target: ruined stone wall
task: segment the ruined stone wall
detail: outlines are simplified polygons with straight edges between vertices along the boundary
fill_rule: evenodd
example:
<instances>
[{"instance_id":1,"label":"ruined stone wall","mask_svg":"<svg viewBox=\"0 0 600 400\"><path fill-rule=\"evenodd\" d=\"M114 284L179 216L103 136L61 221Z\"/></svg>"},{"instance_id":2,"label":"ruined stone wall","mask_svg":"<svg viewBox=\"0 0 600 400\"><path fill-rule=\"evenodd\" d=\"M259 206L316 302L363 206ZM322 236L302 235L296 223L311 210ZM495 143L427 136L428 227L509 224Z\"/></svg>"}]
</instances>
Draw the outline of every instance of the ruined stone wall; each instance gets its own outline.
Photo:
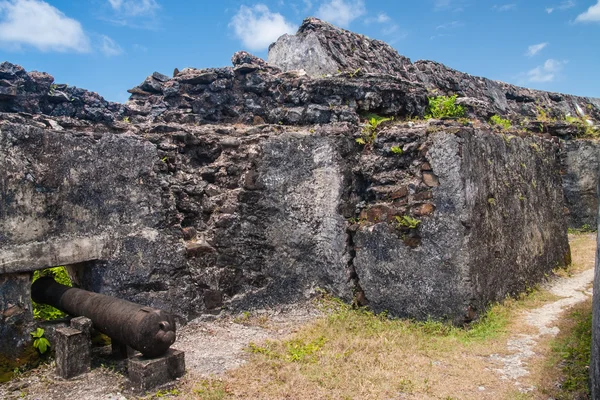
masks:
<instances>
[{"instance_id":1,"label":"ruined stone wall","mask_svg":"<svg viewBox=\"0 0 600 400\"><path fill-rule=\"evenodd\" d=\"M316 18L306 18L295 35L284 35L269 47L268 63L285 71L303 70L311 76L316 78L327 74L336 75L380 75L399 78L415 87L422 86L432 93L448 95L458 94L461 103L467 106L471 115L486 120L496 114L520 120L524 117L537 118L540 109L544 110L549 116L561 119L566 115L574 116L587 114L596 121L600 120L600 99L574 96L528 89L485 78L473 76L450 68L440 63L423 60L413 63L386 43L336 27Z\"/></svg>"},{"instance_id":2,"label":"ruined stone wall","mask_svg":"<svg viewBox=\"0 0 600 400\"><path fill-rule=\"evenodd\" d=\"M381 134L375 154L363 153L360 173L369 185L367 191L370 195L363 216L353 234L356 257L353 262L359 285L371 307L380 311L386 310L395 315L422 318L449 318L458 323L474 318L491 302L501 300L508 294L518 293L540 280L555 267L570 262L570 252L564 227L563 202L560 176L556 168L560 165L558 149L553 143L533 136L523 138L497 135L471 128L432 126L430 134L414 129L390 129ZM396 217L407 215L420 221L415 230L398 223ZM416 158L399 157L389 150L398 145Z\"/></svg>"},{"instance_id":3,"label":"ruined stone wall","mask_svg":"<svg viewBox=\"0 0 600 400\"><path fill-rule=\"evenodd\" d=\"M597 225L598 203L597 187L599 179L600 142L591 140L572 140L566 142L565 147L566 152L565 159L565 165L563 179L563 183L566 205L569 211L568 221L571 228L580 229L584 227L595 230Z\"/></svg>"},{"instance_id":4,"label":"ruined stone wall","mask_svg":"<svg viewBox=\"0 0 600 400\"><path fill-rule=\"evenodd\" d=\"M591 349L590 372L590 387L593 400L600 398L600 289L600 235L597 238L597 246L595 264L595 272L593 289L592 318L592 338ZM600 229L600 218L596 227ZM600 182L597 187L599 194L600 192Z\"/></svg>"},{"instance_id":5,"label":"ruined stone wall","mask_svg":"<svg viewBox=\"0 0 600 400\"><path fill-rule=\"evenodd\" d=\"M398 316L448 318L458 322L472 319L490 302L528 287L557 265L562 265L568 252L556 144L541 137L508 137L451 123L392 125L382 128L374 142L363 147L354 140L362 134L361 128L344 124L297 128L274 125L141 125L126 133L83 131L55 131L21 123L4 122L1 127L0 150L8 156L1 160L0 269L19 281L37 268L86 262L78 278L83 287L172 311L183 321L205 313L290 303L309 297L317 288ZM420 222L414 227L401 226L397 219L408 216ZM23 319L30 321L30 309L20 307Z\"/></svg>"},{"instance_id":6,"label":"ruined stone wall","mask_svg":"<svg viewBox=\"0 0 600 400\"><path fill-rule=\"evenodd\" d=\"M569 260L560 171L573 171L581 181L581 163L574 161L566 169L558 137L573 138L573 126L531 120L531 132L492 132L485 123L445 121L400 122L405 117L424 116L433 81L424 79L440 73L439 90L458 90L469 107L470 116L485 119L506 101L506 115L529 115L538 100L558 115L567 109L576 113L578 104L596 113L593 100L550 94L531 95L507 86L496 86L437 68L429 75L399 56L384 45L344 31L343 37L358 41L352 56L333 44L334 61L351 68L316 78L299 71L284 71L244 52L234 54L233 68L176 71L172 79L156 72L134 89L127 105L106 102L96 94L54 83L52 77L7 63L0 64L0 155L0 237L1 315L5 338L0 352L16 352L28 340L27 329L32 323L28 284L33 270L59 265L72 265L82 287L175 312L182 322L203 314L217 314L224 310L275 306L308 298L319 288L350 301L398 316L447 318L458 323L475 319L488 303L522 290L540 280L547 271ZM376 137L361 146L355 140L364 135L361 119L366 111L399 118L378 128ZM368 70L377 53L387 60L390 70ZM310 20L311 32L331 33L330 26Z\"/></svg>"}]
</instances>

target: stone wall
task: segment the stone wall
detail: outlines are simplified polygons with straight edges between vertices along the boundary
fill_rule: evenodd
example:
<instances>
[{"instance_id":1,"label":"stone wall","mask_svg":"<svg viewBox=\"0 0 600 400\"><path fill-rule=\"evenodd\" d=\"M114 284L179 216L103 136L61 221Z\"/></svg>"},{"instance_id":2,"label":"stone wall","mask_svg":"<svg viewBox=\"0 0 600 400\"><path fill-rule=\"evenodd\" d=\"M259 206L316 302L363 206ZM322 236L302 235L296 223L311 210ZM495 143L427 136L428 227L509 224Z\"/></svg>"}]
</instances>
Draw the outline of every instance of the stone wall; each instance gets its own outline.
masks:
<instances>
[{"instance_id":1,"label":"stone wall","mask_svg":"<svg viewBox=\"0 0 600 400\"><path fill-rule=\"evenodd\" d=\"M568 253L556 143L541 136L505 136L455 123L437 122L383 126L373 143L362 146L354 140L363 134L360 127L346 123L311 127L220 125L140 124L126 133L98 132L94 130L55 131L38 127L33 121L23 120L19 124L4 121L0 128L1 171L0 268L3 274L24 274L43 267L83 263L78 279L82 287L175 312L182 322L202 314L291 303L311 296L317 288L398 316L447 318L460 323L474 318L490 303L540 280L544 273L563 263ZM414 228L403 226L396 219L409 216L421 222ZM30 308L18 306L23 319L30 321ZM5 304L4 315L12 309Z\"/></svg>"},{"instance_id":2,"label":"stone wall","mask_svg":"<svg viewBox=\"0 0 600 400\"><path fill-rule=\"evenodd\" d=\"M591 350L590 373L590 387L593 400L600 398L600 289L600 235L597 238L597 246L595 264L595 271L593 291L592 318L592 339ZM596 227L600 229L600 218ZM600 182L597 187L598 189L598 193L600 193Z\"/></svg>"},{"instance_id":3,"label":"stone wall","mask_svg":"<svg viewBox=\"0 0 600 400\"><path fill-rule=\"evenodd\" d=\"M433 126L431 135L417 129L392 129L382 132L380 146L373 154L363 153L360 174L369 184L366 211L353 236L356 254L353 263L360 286L371 307L379 311L387 310L394 315L421 318L449 318L458 323L474 318L491 302L502 300L506 295L520 292L540 280L554 268L570 263L570 252L564 227L563 200L560 177L557 168L560 164L558 149L553 143L533 136L524 138L496 135L472 128ZM406 216L421 220L416 229L400 226L395 216ZM401 145L414 159L390 153L390 147Z\"/></svg>"},{"instance_id":4,"label":"stone wall","mask_svg":"<svg viewBox=\"0 0 600 400\"><path fill-rule=\"evenodd\" d=\"M269 47L268 63L285 71L302 70L316 79L324 75L376 75L388 77L398 77L416 87L422 86L432 93L450 95L457 94L472 115L485 120L496 114L519 120L525 117L536 119L541 108L551 117L561 118L568 114L575 116L584 114L588 114L596 121L600 120L600 99L574 96L528 89L485 78L473 76L450 68L440 63L424 60L413 63L386 43L336 27L316 18L306 18L295 35L284 35Z\"/></svg>"},{"instance_id":5,"label":"stone wall","mask_svg":"<svg viewBox=\"0 0 600 400\"><path fill-rule=\"evenodd\" d=\"M51 76L6 63L0 64L0 155L0 232L0 284L5 294L1 299L2 335L15 335L2 350L15 354L29 338L26 331L32 323L28 284L32 271L54 265L72 265L80 286L174 312L182 322L203 314L292 303L311 296L317 289L398 316L447 319L460 323L474 319L492 302L527 288L569 260L561 172L566 171L572 195L584 190L586 151L565 152L558 137L572 139L578 129L563 122L531 121L523 126L530 131L496 132L484 122L491 113L524 117L543 107L556 116L583 108L596 119L599 108L597 100L527 90L472 77L433 63L411 63L386 45L309 18L293 44L310 32L313 46L331 41L331 60L344 68L316 78L301 71L285 71L244 52L235 53L232 68L177 70L172 78L155 73L134 89L126 105L115 104L85 90L54 84ZM431 90L441 93L458 92L475 121L400 122L406 117L423 117ZM379 126L375 139L362 146L355 141L364 134L362 120L368 112L397 117L397 121ZM574 201L571 215L583 215L587 208ZM379 58L386 61L384 70L373 68Z\"/></svg>"},{"instance_id":6,"label":"stone wall","mask_svg":"<svg viewBox=\"0 0 600 400\"><path fill-rule=\"evenodd\" d=\"M566 205L569 211L568 221L571 228L580 229L583 227L590 229L596 229L597 224L598 206L597 183L598 185L600 166L600 144L598 141L586 140L571 140L566 142L565 168L563 178L563 183Z\"/></svg>"}]
</instances>

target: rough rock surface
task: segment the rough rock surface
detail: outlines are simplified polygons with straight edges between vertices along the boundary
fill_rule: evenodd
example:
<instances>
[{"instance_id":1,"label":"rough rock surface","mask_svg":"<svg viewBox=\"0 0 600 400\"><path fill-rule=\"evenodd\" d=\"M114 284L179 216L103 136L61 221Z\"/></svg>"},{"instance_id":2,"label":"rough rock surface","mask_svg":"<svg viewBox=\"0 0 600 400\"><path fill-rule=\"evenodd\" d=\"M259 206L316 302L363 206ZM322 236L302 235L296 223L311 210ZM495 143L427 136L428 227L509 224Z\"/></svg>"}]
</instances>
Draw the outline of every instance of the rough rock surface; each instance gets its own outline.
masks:
<instances>
[{"instance_id":1,"label":"rough rock surface","mask_svg":"<svg viewBox=\"0 0 600 400\"><path fill-rule=\"evenodd\" d=\"M413 64L408 58L400 55L390 45L334 26L316 18L306 18L295 35L284 35L269 47L268 63L286 71L303 70L314 78L325 74L380 75L390 77L398 77L416 86L420 85L435 93L449 95L458 94L461 103L468 107L470 113L485 120L496 114L520 120L524 117L536 118L542 109L552 117L562 118L566 115L574 116L588 114L596 121L600 120L600 98L587 98L528 89L459 72L434 61L418 61Z\"/></svg>"},{"instance_id":2,"label":"rough rock surface","mask_svg":"<svg viewBox=\"0 0 600 400\"><path fill-rule=\"evenodd\" d=\"M98 123L111 123L116 119L126 114L126 109L123 105L106 101L98 94L64 84L55 84L52 76L46 73L33 71L28 73L20 66L3 61L0 65L0 112L10 112L36 114L41 114L58 117L66 117L87 122Z\"/></svg>"},{"instance_id":3,"label":"rough rock surface","mask_svg":"<svg viewBox=\"0 0 600 400\"><path fill-rule=\"evenodd\" d=\"M30 278L28 274L6 274L0 276L0 339L0 373L5 368L3 356L10 358L15 355L15 348L19 352L30 343L29 333L33 330L33 320L30 289Z\"/></svg>"},{"instance_id":4,"label":"rough rock surface","mask_svg":"<svg viewBox=\"0 0 600 400\"><path fill-rule=\"evenodd\" d=\"M593 312L592 321L592 337L591 350L590 373L590 387L593 400L600 398L600 288L600 235L598 235L597 240L598 245L596 252L595 273L594 278L593 303L592 308ZM600 228L600 219L599 217L597 228ZM598 185L598 193L600 193L600 182Z\"/></svg>"},{"instance_id":5,"label":"rough rock surface","mask_svg":"<svg viewBox=\"0 0 600 400\"><path fill-rule=\"evenodd\" d=\"M298 33L332 45L326 52L335 63L346 62L340 72L316 79L301 71L284 71L243 51L233 55L233 68L184 69L171 78L156 72L130 91L132 96L125 106L107 102L96 94L52 83L54 78L7 63L0 64L0 233L0 275L23 274L49 266L68 264L81 287L175 312L182 322L203 314L296 302L319 289L396 315L423 318L429 315L460 321L473 319L488 304L540 280L544 272L564 263L568 253L560 175L561 161L559 138L572 138L578 131L567 124L533 120L523 124L531 132L515 135L491 131L486 124L443 121L381 125L375 139L363 146L355 141L364 134L360 121L364 112L400 117L424 116L429 90L435 87L442 93L457 91L473 116L486 120L492 112L512 116L535 116L540 106L556 117L581 108L596 119L599 108L597 100L530 91L461 74L434 63L411 63L387 46L309 18ZM8 312L18 305L20 320L31 321L31 309L24 303L2 298L0 314L17 331Z\"/></svg>"},{"instance_id":6,"label":"rough rock surface","mask_svg":"<svg viewBox=\"0 0 600 400\"><path fill-rule=\"evenodd\" d=\"M356 254L353 263L359 285L372 308L379 311L387 310L394 315L422 318L449 318L457 322L472 319L490 302L502 300L508 293L518 293L559 265L564 265L570 261L570 253L564 228L563 199L560 176L557 169L560 164L558 149L550 142L533 137L521 138L513 137L507 138L470 128L443 129L428 135L416 129L406 130L391 128L380 133L374 154L362 154L360 173L365 182L372 182L366 192L371 194L353 238ZM397 222L397 217L409 216L421 222L415 229ZM407 151L400 157L389 154L390 148L399 144ZM403 163L410 160L406 153L417 155L411 164L402 168ZM412 136L414 143L404 144Z\"/></svg>"},{"instance_id":7,"label":"rough rock surface","mask_svg":"<svg viewBox=\"0 0 600 400\"><path fill-rule=\"evenodd\" d=\"M569 226L573 228L579 229L585 226L591 229L596 229L597 224L598 206L598 198L597 189L600 166L600 142L589 140L572 140L566 142L566 166L563 181L566 205L569 210Z\"/></svg>"}]
</instances>

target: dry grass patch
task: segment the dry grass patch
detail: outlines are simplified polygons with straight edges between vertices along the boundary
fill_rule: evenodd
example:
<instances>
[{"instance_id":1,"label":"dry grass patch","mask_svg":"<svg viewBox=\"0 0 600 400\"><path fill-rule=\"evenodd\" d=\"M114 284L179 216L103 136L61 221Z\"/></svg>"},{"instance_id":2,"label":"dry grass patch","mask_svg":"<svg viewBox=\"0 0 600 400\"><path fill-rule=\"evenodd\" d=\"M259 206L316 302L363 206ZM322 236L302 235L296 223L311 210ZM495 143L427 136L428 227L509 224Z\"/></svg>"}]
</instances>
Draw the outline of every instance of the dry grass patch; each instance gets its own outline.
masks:
<instances>
[{"instance_id":1,"label":"dry grass patch","mask_svg":"<svg viewBox=\"0 0 600 400\"><path fill-rule=\"evenodd\" d=\"M320 303L328 315L285 340L249 344L248 351L251 355L250 363L230 373L218 385L220 394L216 395L209 390L196 391L197 398L296 399L371 399L394 398L421 399L503 399L506 385L490 367L488 357L494 353L503 353L513 313L541 302L542 292L535 292L518 300L508 300L502 305L494 305L480 321L465 329L434 321L416 322L406 320L390 319L385 315L376 315L365 309L355 309L334 299L323 299Z\"/></svg>"},{"instance_id":2,"label":"dry grass patch","mask_svg":"<svg viewBox=\"0 0 600 400\"><path fill-rule=\"evenodd\" d=\"M568 277L594 267L596 247L596 232L592 233L569 233L569 241L571 246L572 264L566 270Z\"/></svg>"},{"instance_id":3,"label":"dry grass patch","mask_svg":"<svg viewBox=\"0 0 600 400\"><path fill-rule=\"evenodd\" d=\"M332 298L322 298L320 305L324 310L324 316L283 340L252 343L248 346L249 362L218 380L204 380L192 398L207 399L409 399L526 399L535 397L517 392L512 382L502 380L489 359L492 354L507 355L507 339L511 336L529 332L521 317L523 311L534 309L559 298L544 290L534 289L516 299L508 299L501 304L492 306L479 321L464 329L433 321L419 322L389 318L385 315L375 315L366 309L356 309ZM565 273L572 274L592 267L595 250L595 236L588 234L572 236L573 264ZM539 343L542 348L532 362L539 364L532 367L531 383L539 387L546 371L541 367L550 353L549 339Z\"/></svg>"}]
</instances>

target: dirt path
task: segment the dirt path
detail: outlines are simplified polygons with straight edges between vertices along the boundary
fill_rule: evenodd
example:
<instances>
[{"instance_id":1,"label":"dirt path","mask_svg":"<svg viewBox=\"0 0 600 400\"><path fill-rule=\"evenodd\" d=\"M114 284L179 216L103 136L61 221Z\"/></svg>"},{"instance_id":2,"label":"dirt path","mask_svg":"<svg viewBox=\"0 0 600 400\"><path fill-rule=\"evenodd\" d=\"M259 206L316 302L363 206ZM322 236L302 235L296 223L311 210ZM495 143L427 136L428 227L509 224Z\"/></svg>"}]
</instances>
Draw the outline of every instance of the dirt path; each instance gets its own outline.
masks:
<instances>
[{"instance_id":1,"label":"dirt path","mask_svg":"<svg viewBox=\"0 0 600 400\"><path fill-rule=\"evenodd\" d=\"M534 328L534 333L529 334L521 333L511 336L507 342L507 348L510 354L502 356L495 354L490 357L494 363L499 365L496 369L503 379L510 381L523 393L528 393L534 391L536 387L525 384L522 379L530 374L528 363L536 354L536 347L543 337L548 336L553 337L559 333L558 323L560 315L568 308L585 300L592 295L591 287L594 277L594 269L589 269L571 277L557 279L544 289L557 296L561 297L561 299L524 313L521 319L525 326Z\"/></svg>"}]
</instances>

